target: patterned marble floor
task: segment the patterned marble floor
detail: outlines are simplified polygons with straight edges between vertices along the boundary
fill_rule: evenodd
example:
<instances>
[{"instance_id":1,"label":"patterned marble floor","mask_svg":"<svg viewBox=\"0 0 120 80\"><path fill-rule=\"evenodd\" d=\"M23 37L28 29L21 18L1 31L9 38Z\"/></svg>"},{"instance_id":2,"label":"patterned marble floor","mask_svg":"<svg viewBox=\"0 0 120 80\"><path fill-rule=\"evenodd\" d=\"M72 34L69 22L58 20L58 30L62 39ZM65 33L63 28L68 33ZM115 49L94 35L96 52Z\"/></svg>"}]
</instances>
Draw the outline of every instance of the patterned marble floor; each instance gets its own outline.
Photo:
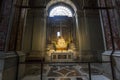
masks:
<instances>
[{"instance_id":1,"label":"patterned marble floor","mask_svg":"<svg viewBox=\"0 0 120 80\"><path fill-rule=\"evenodd\" d=\"M88 68L83 67L85 68L83 68L79 65L60 65L62 66L58 65L60 66L56 65L45 65L43 71L43 80L89 80L88 73ZM27 65L26 73L26 77L23 77L25 78L21 80L40 80L40 70L41 72L40 67L40 65L36 65L38 64L34 65ZM92 68L91 71L92 69L92 80L110 80L101 75L100 71L96 69ZM97 76L100 75L102 76Z\"/></svg>"},{"instance_id":2,"label":"patterned marble floor","mask_svg":"<svg viewBox=\"0 0 120 80\"><path fill-rule=\"evenodd\" d=\"M78 77L76 76L80 77L82 76L86 76L88 75L77 70L77 69L81 67L71 66L50 66L50 69L48 73L47 72L47 77Z\"/></svg>"}]
</instances>

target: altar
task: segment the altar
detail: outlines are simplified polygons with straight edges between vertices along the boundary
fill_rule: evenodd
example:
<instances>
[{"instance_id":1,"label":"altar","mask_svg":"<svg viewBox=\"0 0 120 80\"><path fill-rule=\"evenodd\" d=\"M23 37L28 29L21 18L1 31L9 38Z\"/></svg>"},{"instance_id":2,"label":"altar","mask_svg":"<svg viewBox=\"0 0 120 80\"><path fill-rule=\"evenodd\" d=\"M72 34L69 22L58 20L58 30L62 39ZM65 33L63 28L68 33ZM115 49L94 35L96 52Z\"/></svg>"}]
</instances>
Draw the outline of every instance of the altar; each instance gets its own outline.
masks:
<instances>
[{"instance_id":1,"label":"altar","mask_svg":"<svg viewBox=\"0 0 120 80\"><path fill-rule=\"evenodd\" d=\"M54 62L69 62L73 61L74 57L72 56L74 56L72 52L55 52L51 53L51 61Z\"/></svg>"},{"instance_id":2,"label":"altar","mask_svg":"<svg viewBox=\"0 0 120 80\"><path fill-rule=\"evenodd\" d=\"M47 51L48 56L48 58L47 56L48 61L55 62L72 62L75 58L76 60L76 53L77 55L76 51L69 50L63 51L59 50L55 51L56 50L52 50L48 52Z\"/></svg>"},{"instance_id":3,"label":"altar","mask_svg":"<svg viewBox=\"0 0 120 80\"><path fill-rule=\"evenodd\" d=\"M47 55L48 53L48 58L46 58L50 60L48 61L55 62L70 62L74 60L76 56L75 45L73 43L69 43L69 46L68 43L67 44L63 37L59 37L56 43L53 44L49 44L47 50L48 48Z\"/></svg>"}]
</instances>

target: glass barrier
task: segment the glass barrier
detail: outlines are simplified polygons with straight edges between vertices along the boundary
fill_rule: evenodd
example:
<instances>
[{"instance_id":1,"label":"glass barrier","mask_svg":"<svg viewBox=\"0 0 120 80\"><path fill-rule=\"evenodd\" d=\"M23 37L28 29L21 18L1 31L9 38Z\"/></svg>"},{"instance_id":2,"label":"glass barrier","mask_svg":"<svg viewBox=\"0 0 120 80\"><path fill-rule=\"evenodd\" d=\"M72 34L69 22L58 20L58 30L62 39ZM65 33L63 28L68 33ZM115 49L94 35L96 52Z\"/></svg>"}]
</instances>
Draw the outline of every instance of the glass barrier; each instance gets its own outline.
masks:
<instances>
[{"instance_id":1,"label":"glass barrier","mask_svg":"<svg viewBox=\"0 0 120 80\"><path fill-rule=\"evenodd\" d=\"M108 62L107 61L102 63L100 62L44 62L40 61L42 62L29 62L23 63L21 64L26 64L25 72L25 76L20 80L34 80L32 79L37 80L100 80L98 79L103 80L109 80L109 78L112 79L111 69L110 65L112 65Z\"/></svg>"}]
</instances>

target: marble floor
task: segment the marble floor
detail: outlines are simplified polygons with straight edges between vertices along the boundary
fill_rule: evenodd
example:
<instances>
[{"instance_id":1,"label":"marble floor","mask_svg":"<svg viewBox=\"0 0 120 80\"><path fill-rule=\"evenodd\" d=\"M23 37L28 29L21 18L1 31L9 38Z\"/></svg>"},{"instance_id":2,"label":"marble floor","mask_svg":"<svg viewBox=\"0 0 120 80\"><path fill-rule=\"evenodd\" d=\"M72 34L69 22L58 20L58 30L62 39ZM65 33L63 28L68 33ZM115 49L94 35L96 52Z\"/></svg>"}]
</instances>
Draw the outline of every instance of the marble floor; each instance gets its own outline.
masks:
<instances>
[{"instance_id":1,"label":"marble floor","mask_svg":"<svg viewBox=\"0 0 120 80\"><path fill-rule=\"evenodd\" d=\"M46 64L48 65L44 65L43 74L43 80L89 80L88 69L88 68L84 66L84 69L82 66L78 65L50 65ZM27 64L26 75L22 80L40 80L40 74L41 70L40 69L40 65L36 65L38 64L34 65L28 65ZM92 80L111 80L107 78L100 73L100 71L94 68L91 69L92 73L91 71L92 75Z\"/></svg>"}]
</instances>

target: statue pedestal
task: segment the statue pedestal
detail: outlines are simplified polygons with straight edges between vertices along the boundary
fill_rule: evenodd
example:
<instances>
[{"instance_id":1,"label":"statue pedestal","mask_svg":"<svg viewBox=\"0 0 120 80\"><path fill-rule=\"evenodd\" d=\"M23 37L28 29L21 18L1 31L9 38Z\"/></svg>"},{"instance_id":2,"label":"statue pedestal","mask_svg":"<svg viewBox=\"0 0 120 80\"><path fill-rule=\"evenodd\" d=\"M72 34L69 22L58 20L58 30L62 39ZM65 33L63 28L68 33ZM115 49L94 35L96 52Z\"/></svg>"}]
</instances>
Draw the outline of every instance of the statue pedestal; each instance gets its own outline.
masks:
<instances>
[{"instance_id":1,"label":"statue pedestal","mask_svg":"<svg viewBox=\"0 0 120 80\"><path fill-rule=\"evenodd\" d=\"M57 50L60 51L58 50L63 51L68 49L66 48L58 48L55 50Z\"/></svg>"},{"instance_id":2,"label":"statue pedestal","mask_svg":"<svg viewBox=\"0 0 120 80\"><path fill-rule=\"evenodd\" d=\"M73 61L73 57L74 59L73 54L72 52L54 52L52 53L51 54L51 61L54 62L69 62Z\"/></svg>"}]
</instances>

